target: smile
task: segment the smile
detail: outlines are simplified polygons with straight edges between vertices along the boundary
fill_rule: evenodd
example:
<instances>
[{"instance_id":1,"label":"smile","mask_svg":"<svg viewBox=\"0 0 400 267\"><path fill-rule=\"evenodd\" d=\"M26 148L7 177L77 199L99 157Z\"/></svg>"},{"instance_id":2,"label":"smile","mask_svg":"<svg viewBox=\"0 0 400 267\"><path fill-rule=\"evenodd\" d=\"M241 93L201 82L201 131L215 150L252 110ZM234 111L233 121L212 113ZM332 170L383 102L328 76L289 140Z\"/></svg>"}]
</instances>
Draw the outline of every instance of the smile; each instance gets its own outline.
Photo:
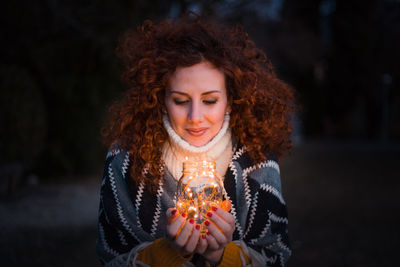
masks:
<instances>
[{"instance_id":1,"label":"smile","mask_svg":"<svg viewBox=\"0 0 400 267\"><path fill-rule=\"evenodd\" d=\"M193 136L197 136L195 137L201 136L206 132L208 128L189 128L191 129L186 129L189 134Z\"/></svg>"}]
</instances>

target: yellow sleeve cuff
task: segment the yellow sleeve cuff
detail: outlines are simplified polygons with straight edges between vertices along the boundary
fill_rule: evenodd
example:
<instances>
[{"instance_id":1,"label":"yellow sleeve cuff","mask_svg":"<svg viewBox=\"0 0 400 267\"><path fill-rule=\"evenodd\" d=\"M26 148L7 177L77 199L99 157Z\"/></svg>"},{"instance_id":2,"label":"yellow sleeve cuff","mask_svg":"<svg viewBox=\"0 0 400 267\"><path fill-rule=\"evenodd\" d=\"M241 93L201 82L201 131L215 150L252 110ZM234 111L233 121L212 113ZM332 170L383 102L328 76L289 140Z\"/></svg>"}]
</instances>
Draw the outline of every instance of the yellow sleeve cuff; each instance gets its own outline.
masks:
<instances>
[{"instance_id":1,"label":"yellow sleeve cuff","mask_svg":"<svg viewBox=\"0 0 400 267\"><path fill-rule=\"evenodd\" d=\"M222 267L241 266L245 266L251 263L247 256L243 251L241 247L237 245L232 241L226 245L224 251L222 259L219 265L218 266Z\"/></svg>"},{"instance_id":2,"label":"yellow sleeve cuff","mask_svg":"<svg viewBox=\"0 0 400 267\"><path fill-rule=\"evenodd\" d=\"M180 266L187 261L191 260L192 256L185 258L178 252L172 249L170 245L164 238L161 238L156 240L150 245L145 248L139 252L137 259L142 262L151 266Z\"/></svg>"}]
</instances>

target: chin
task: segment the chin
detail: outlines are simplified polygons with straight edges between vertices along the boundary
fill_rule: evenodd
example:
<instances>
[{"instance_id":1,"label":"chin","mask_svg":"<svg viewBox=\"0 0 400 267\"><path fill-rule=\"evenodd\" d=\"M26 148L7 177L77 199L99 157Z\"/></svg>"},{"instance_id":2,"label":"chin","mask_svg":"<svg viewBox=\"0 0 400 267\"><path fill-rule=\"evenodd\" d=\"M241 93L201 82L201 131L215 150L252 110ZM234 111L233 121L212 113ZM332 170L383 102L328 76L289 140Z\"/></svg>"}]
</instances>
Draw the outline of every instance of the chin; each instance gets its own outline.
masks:
<instances>
[{"instance_id":1,"label":"chin","mask_svg":"<svg viewBox=\"0 0 400 267\"><path fill-rule=\"evenodd\" d=\"M203 140L205 139L201 140L195 140L191 139L193 140L186 140L189 144L196 147L200 147L205 145L212 139L208 140L209 139Z\"/></svg>"},{"instance_id":2,"label":"chin","mask_svg":"<svg viewBox=\"0 0 400 267\"><path fill-rule=\"evenodd\" d=\"M205 145L209 142L188 142L189 144L196 147L200 147Z\"/></svg>"}]
</instances>

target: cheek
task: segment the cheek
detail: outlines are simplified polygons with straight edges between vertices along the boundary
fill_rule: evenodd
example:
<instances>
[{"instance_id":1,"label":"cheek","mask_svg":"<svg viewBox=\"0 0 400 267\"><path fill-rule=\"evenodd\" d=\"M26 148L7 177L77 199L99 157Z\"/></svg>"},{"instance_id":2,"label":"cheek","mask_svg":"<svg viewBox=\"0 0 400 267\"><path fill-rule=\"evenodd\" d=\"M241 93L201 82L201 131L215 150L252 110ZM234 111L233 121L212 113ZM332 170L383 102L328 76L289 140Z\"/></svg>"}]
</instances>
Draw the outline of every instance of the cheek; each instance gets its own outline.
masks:
<instances>
[{"instance_id":1,"label":"cheek","mask_svg":"<svg viewBox=\"0 0 400 267\"><path fill-rule=\"evenodd\" d=\"M222 125L224 120L224 113L223 113L217 118L216 119L216 120L214 124L218 126L219 128L223 126Z\"/></svg>"},{"instance_id":2,"label":"cheek","mask_svg":"<svg viewBox=\"0 0 400 267\"><path fill-rule=\"evenodd\" d=\"M212 116L213 118L214 124L222 125L224 120L224 116L226 111L226 105L222 105L218 107L218 109L214 111Z\"/></svg>"},{"instance_id":3,"label":"cheek","mask_svg":"<svg viewBox=\"0 0 400 267\"><path fill-rule=\"evenodd\" d=\"M172 126L175 130L183 125L185 120L185 113L183 109L175 106L167 106L167 110L169 117L170 122Z\"/></svg>"}]
</instances>

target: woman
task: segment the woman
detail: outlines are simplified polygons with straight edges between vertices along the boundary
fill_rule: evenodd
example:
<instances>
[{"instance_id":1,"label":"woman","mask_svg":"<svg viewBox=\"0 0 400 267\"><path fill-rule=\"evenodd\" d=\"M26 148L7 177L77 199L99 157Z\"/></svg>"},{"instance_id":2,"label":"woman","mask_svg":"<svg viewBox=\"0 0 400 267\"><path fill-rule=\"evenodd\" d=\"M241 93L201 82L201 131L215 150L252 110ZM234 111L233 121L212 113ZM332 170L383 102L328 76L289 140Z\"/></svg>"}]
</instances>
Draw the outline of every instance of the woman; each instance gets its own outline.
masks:
<instances>
[{"instance_id":1,"label":"woman","mask_svg":"<svg viewBox=\"0 0 400 267\"><path fill-rule=\"evenodd\" d=\"M288 242L286 206L281 194L281 184L277 159L292 146L289 139L290 127L289 121L294 102L292 90L276 77L271 64L263 52L257 48L240 27L229 28L189 15L172 21L167 20L154 24L148 20L135 32L130 32L123 36L117 51L127 66L123 76L130 86L123 98L112 106L110 120L104 131L104 141L110 148L106 160L101 190L97 247L97 251L102 263L111 266L129 265L150 266L283 266L291 253ZM206 156L216 161L217 171L222 176L227 198L226 207L213 207L207 214L207 234L200 234L200 227L175 208L177 182L182 174L182 163L186 157Z\"/></svg>"}]
</instances>

